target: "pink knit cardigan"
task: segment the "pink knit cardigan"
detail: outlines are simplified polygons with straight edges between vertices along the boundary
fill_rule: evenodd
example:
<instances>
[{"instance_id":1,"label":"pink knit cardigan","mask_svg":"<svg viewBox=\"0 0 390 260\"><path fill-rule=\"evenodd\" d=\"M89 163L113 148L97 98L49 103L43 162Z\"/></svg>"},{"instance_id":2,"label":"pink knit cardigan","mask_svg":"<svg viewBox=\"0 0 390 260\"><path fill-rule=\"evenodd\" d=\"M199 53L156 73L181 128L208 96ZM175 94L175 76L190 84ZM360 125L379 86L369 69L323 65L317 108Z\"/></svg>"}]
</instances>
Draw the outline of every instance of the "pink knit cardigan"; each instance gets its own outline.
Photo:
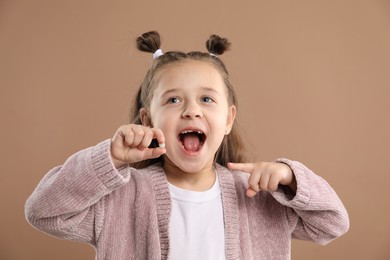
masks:
<instances>
[{"instance_id":1,"label":"pink knit cardigan","mask_svg":"<svg viewBox=\"0 0 390 260\"><path fill-rule=\"evenodd\" d=\"M153 166L140 170L127 167L116 169L110 159L110 139L95 146L81 151L68 158L64 164L53 169L44 177L26 203L25 208L26 217L30 224L39 229L57 237L89 243L95 247L97 259L110 259L114 260L129 259L169 259L169 221L171 209L171 198L165 173L161 167ZM233 172L222 166L216 165L221 188L225 228L226 259L291 259L291 238L310 240L324 245L346 232L349 227L349 220L345 208L332 188L320 177L298 162L279 159L291 167L297 179L298 189L295 197L287 187L281 187L276 193L261 192L251 199L244 194L247 187L248 174L240 172Z\"/></svg>"}]
</instances>

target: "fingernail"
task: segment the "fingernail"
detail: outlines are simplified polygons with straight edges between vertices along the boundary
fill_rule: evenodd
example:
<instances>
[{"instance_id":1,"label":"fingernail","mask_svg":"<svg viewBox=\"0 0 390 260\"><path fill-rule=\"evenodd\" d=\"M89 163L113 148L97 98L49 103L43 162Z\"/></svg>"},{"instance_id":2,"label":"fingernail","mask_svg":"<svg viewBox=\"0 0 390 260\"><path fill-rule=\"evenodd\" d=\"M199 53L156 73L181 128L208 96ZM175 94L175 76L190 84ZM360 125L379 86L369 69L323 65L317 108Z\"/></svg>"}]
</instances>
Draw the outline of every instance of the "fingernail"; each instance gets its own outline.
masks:
<instances>
[{"instance_id":1,"label":"fingernail","mask_svg":"<svg viewBox=\"0 0 390 260\"><path fill-rule=\"evenodd\" d=\"M165 148L165 143L159 143L159 147L161 148Z\"/></svg>"},{"instance_id":2,"label":"fingernail","mask_svg":"<svg viewBox=\"0 0 390 260\"><path fill-rule=\"evenodd\" d=\"M248 197L252 197L256 195L256 192L251 189L248 189L246 192L246 193Z\"/></svg>"}]
</instances>

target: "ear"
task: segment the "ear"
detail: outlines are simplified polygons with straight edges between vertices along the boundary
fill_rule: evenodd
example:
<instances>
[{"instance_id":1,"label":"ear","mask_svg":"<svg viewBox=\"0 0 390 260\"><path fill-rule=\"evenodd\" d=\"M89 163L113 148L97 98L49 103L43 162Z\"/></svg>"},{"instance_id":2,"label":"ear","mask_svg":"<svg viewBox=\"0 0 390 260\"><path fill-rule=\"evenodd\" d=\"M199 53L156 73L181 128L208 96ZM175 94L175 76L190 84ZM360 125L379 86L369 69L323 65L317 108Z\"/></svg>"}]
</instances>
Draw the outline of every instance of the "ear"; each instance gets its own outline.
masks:
<instances>
[{"instance_id":1,"label":"ear","mask_svg":"<svg viewBox=\"0 0 390 260\"><path fill-rule=\"evenodd\" d=\"M227 136L230 132L233 126L236 115L236 107L233 105L229 107L229 109L226 124L226 129L225 133Z\"/></svg>"},{"instance_id":2,"label":"ear","mask_svg":"<svg viewBox=\"0 0 390 260\"><path fill-rule=\"evenodd\" d=\"M152 124L151 119L148 112L145 108L142 108L139 113L140 118L142 125L150 127L152 127Z\"/></svg>"}]
</instances>

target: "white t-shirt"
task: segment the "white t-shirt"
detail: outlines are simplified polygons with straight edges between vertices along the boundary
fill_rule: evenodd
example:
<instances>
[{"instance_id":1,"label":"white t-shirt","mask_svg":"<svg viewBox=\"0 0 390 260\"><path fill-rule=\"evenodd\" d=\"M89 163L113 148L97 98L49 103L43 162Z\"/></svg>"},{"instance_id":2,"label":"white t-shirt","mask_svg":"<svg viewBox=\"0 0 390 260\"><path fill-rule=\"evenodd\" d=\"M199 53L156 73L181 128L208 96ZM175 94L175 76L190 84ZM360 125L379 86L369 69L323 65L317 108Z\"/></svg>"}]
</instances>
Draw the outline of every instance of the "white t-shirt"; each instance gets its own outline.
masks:
<instances>
[{"instance_id":1,"label":"white t-shirt","mask_svg":"<svg viewBox=\"0 0 390 260\"><path fill-rule=\"evenodd\" d=\"M170 232L170 255L169 259L174 260L196 260L203 259L201 260L211 259L216 260L225 259L225 248L224 225L220 186L217 178L212 188L204 192L200 192L185 190L169 184L169 188L172 196L172 207L169 232Z\"/></svg>"}]
</instances>

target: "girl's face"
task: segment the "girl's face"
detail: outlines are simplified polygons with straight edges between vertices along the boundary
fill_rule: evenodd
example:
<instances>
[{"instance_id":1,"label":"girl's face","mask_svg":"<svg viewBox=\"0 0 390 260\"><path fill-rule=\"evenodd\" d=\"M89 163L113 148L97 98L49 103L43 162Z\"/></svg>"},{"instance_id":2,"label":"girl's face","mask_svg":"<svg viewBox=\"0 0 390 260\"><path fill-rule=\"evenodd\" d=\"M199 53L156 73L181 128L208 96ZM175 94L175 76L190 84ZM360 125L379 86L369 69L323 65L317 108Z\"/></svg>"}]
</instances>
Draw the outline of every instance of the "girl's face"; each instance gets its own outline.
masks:
<instances>
[{"instance_id":1,"label":"girl's face","mask_svg":"<svg viewBox=\"0 0 390 260\"><path fill-rule=\"evenodd\" d=\"M196 61L184 61L162 68L155 76L155 91L151 100L149 112L141 109L141 117L144 124L161 129L165 137L166 155L171 162L182 171L189 173L199 172L208 168L212 167L215 155L225 135L229 133L234 121L236 110L235 106L228 104L226 87L220 74L214 66L206 62Z\"/></svg>"}]
</instances>

